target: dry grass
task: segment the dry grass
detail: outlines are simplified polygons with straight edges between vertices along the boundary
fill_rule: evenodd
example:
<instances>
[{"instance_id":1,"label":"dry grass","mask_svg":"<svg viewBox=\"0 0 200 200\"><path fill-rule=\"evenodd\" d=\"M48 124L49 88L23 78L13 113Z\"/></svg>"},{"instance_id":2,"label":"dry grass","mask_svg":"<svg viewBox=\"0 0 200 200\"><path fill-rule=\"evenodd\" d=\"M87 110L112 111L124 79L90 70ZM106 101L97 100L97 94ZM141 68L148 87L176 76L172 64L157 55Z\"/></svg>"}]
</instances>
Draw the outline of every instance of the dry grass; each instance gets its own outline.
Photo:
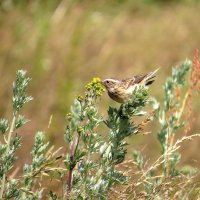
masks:
<instances>
[{"instance_id":1,"label":"dry grass","mask_svg":"<svg viewBox=\"0 0 200 200\"><path fill-rule=\"evenodd\" d=\"M184 175L184 171L180 176L172 177L171 176L167 177L163 174L161 168L164 162L163 156L158 157L153 163L149 163L149 159L145 161L144 168L140 169L137 168L137 164L132 160L127 160L118 166L121 171L125 176L129 177L129 181L127 185L123 186L120 186L120 190L116 187L112 189L110 195L110 199L119 199L123 200L128 199L141 199L139 200L148 199L162 198L167 199L179 199L184 197L184 199L199 199L200 197L198 190L200 184L198 180L196 181ZM196 134L189 136L185 136L175 142L173 146L167 150L168 158L181 148L182 144L186 141L196 139L196 137L200 137L200 134ZM151 195L144 191L144 188L151 184L154 189ZM157 179L162 181L156 185L154 181ZM150 174L152 170L155 173L152 177Z\"/></svg>"}]
</instances>

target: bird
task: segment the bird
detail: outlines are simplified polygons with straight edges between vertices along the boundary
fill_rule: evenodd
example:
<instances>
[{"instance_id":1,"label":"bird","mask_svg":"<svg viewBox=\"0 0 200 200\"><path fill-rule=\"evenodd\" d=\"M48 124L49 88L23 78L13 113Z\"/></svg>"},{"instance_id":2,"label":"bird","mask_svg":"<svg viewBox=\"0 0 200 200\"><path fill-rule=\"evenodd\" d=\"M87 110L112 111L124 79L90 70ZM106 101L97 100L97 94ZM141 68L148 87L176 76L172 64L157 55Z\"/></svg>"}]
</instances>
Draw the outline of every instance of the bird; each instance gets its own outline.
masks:
<instances>
[{"instance_id":1,"label":"bird","mask_svg":"<svg viewBox=\"0 0 200 200\"><path fill-rule=\"evenodd\" d=\"M147 86L151 84L156 80L153 79L157 76L155 75L159 69L158 67L157 69L152 72L149 73L144 75L138 75L131 77L133 78L128 78L121 80L109 78L101 81L99 82L103 85L107 91L110 98L115 101L119 103L126 103L130 100L132 96L134 91L139 87L143 87Z\"/></svg>"}]
</instances>

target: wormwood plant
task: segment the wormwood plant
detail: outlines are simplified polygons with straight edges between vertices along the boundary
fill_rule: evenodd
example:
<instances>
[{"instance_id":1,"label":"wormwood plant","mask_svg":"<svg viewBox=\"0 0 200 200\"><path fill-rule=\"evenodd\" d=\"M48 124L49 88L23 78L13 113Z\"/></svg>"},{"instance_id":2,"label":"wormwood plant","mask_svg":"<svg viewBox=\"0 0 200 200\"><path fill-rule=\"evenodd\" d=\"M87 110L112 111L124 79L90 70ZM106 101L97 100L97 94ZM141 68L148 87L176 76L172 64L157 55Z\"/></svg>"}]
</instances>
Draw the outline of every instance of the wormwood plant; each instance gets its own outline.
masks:
<instances>
[{"instance_id":1,"label":"wormwood plant","mask_svg":"<svg viewBox=\"0 0 200 200\"><path fill-rule=\"evenodd\" d=\"M11 170L16 168L14 161L16 160L15 151L22 145L20 138L17 134L18 128L26 124L28 120L19 113L24 104L33 99L25 93L30 79L26 77L26 72L22 70L17 71L16 80L13 85L13 118L10 123L6 118L1 118L0 123L0 128L3 137L0 146L0 199L81 199L112 199L114 194L119 199L136 199L140 198L155 199L175 197L189 197L189 193L184 192L183 190L175 191L175 187L171 189L175 183L184 183L188 188L187 192L192 190L191 182L192 178L191 171L185 173L176 166L181 158L177 151L180 147L181 142L186 139L190 139L194 136L186 136L179 140L175 140L175 133L184 126L183 117L184 110L191 96L191 92L187 93L180 99L180 90L183 86L185 82L185 78L192 66L191 61L186 61L178 68L173 69L172 76L168 78L164 86L165 96L163 105L158 103L156 100L149 96L148 88L138 88L133 94L132 98L128 103L115 107L109 107L106 119L98 114L98 102L104 90L101 86L98 78L94 78L86 87L85 96L79 96L75 99L70 111L66 116L67 122L64 137L68 151L61 155L61 148L55 149L51 147L45 137L45 133L40 131L35 134L35 141L31 152L32 160L29 164L24 164L24 171L22 176L14 176ZM154 164L145 165L145 159L139 151L134 151L133 160L129 161L125 159L127 151L127 144L125 139L130 136L142 132L145 125L154 117L160 122L160 129L157 134L161 147L161 155ZM45 183L50 180L58 183L61 191L53 191ZM153 110L149 112L145 111L147 106L153 106ZM127 164L130 168L129 172L122 168Z\"/></svg>"},{"instance_id":2,"label":"wormwood plant","mask_svg":"<svg viewBox=\"0 0 200 200\"><path fill-rule=\"evenodd\" d=\"M14 179L7 181L6 179L8 172L13 166L14 161L16 160L16 156L14 154L21 144L21 138L16 134L17 129L26 124L28 120L23 116L19 114L19 112L24 105L26 103L33 99L32 98L32 97L27 95L26 92L27 87L30 80L30 78L26 78L26 72L21 70L20 69L17 73L16 80L13 85L12 112L12 120L9 124L9 122L7 119L3 118L0 119L0 129L2 133L4 141L3 140L4 143L0 142L0 176L1 182L0 195L0 199L4 199L2 198L8 199L19 194L19 192L17 189L18 181Z\"/></svg>"},{"instance_id":3,"label":"wormwood plant","mask_svg":"<svg viewBox=\"0 0 200 200\"><path fill-rule=\"evenodd\" d=\"M149 101L148 89L141 88L134 92L133 97L127 104L123 104L118 108L109 107L108 112L108 118L104 119L97 115L97 108L95 104L96 100L101 94L103 90L98 79L93 79L93 81L86 86L86 93L85 98L79 96L74 102L74 104L71 108L71 113L68 114L68 123L65 134L66 141L70 144L70 154L67 155L65 160L66 166L69 171L68 194L74 199L85 199L89 198L94 199L94 198L105 199L108 197L108 193L112 186L118 184L123 184L127 182L127 178L123 174L116 170L116 166L124 161L127 152L126 147L127 143L123 140L132 134L138 133L141 129L140 124L135 124L131 117L138 116L143 116L148 114L142 110ZM101 124L106 126L108 128L109 132L103 137L98 133L96 128ZM71 179L73 172L73 182Z\"/></svg>"},{"instance_id":4,"label":"wormwood plant","mask_svg":"<svg viewBox=\"0 0 200 200\"><path fill-rule=\"evenodd\" d=\"M193 137L200 136L199 134L187 135L183 133L179 139L175 139L177 134L181 132L186 133L190 122L184 120L184 112L190 110L192 94L191 88L194 89L198 83L197 79L199 72L199 60L198 62L198 66L194 65L191 61L187 60L179 67L172 68L172 76L168 77L164 85L164 100L162 104L158 103L154 98L152 103L157 107L155 117L160 122L160 129L156 135L161 147L161 156L152 164L148 163L139 151L133 151L134 163L132 163L138 167L138 173L131 171L133 182L130 182L123 192L120 198L135 199L141 198L154 199L198 199L200 196L198 183L194 183L193 179L196 173L196 169L192 168L185 170L179 164L181 158L181 154L178 151L181 146L181 143L186 140L191 140ZM186 81L188 77L187 75L190 70L191 72L189 85ZM186 115L190 115L189 111ZM185 120L189 120L187 116ZM188 89L184 88L188 86Z\"/></svg>"},{"instance_id":5,"label":"wormwood plant","mask_svg":"<svg viewBox=\"0 0 200 200\"><path fill-rule=\"evenodd\" d=\"M34 146L31 152L32 158L32 164L24 164L24 172L22 177L13 178L9 171L14 167L14 161L16 160L15 151L21 144L20 137L16 134L17 130L27 122L26 118L19 113L24 104L33 99L25 93L30 79L26 77L26 71L19 70L16 76L16 80L13 85L13 117L11 124L3 117L0 121L0 129L3 136L3 140L0 144L0 152L1 156L0 165L1 174L0 199L39 199L43 197L43 189L47 190L49 194L49 198L56 199L64 198L79 199L95 198L106 199L110 190L113 185L127 183L127 178L123 174L116 170L116 165L124 161L126 152L126 147L127 143L122 140L132 134L138 133L141 129L140 125L133 123L132 116L141 116L147 114L141 110L148 102L149 97L147 89L141 88L134 93L133 97L129 103L121 105L118 109L110 107L108 111L108 118L104 119L97 115L97 111L96 102L104 90L99 83L99 79L95 78L86 86L86 90L85 97L79 96L75 99L73 106L71 108L71 113L67 114L68 122L64 136L70 151L64 156L56 156L60 149L54 151L49 147L49 143L45 141L45 137L43 132L36 133ZM62 181L65 176L62 186L65 190L60 196L53 192L41 186L39 177L52 176L52 173L57 173L57 178ZM97 127L101 125L106 126L110 132L104 137L97 132ZM58 162L65 165L59 167Z\"/></svg>"}]
</instances>

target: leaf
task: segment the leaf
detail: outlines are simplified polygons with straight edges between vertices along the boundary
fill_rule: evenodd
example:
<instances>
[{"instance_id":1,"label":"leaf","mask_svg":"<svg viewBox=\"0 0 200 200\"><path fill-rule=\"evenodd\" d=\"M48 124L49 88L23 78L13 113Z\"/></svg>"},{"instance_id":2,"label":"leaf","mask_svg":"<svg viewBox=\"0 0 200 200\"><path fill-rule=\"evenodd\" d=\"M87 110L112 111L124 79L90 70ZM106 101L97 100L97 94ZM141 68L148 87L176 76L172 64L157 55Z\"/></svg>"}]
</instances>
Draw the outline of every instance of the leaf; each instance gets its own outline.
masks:
<instances>
[{"instance_id":1,"label":"leaf","mask_svg":"<svg viewBox=\"0 0 200 200\"><path fill-rule=\"evenodd\" d=\"M0 121L0 131L2 132L3 136L9 128L9 125L8 120L4 119L5 118L1 118Z\"/></svg>"},{"instance_id":2,"label":"leaf","mask_svg":"<svg viewBox=\"0 0 200 200\"><path fill-rule=\"evenodd\" d=\"M25 116L19 115L16 120L15 125L15 127L16 129L21 127L27 123L28 122L30 121L24 117Z\"/></svg>"}]
</instances>

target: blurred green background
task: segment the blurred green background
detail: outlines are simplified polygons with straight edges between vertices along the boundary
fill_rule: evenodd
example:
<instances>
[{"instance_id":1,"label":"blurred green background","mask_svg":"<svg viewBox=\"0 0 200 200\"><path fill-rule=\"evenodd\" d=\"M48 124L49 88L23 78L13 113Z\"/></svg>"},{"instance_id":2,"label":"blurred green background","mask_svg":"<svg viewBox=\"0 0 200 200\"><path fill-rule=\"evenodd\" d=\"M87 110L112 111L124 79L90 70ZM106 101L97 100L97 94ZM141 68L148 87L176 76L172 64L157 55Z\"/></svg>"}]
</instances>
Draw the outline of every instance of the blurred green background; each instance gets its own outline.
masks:
<instances>
[{"instance_id":1,"label":"blurred green background","mask_svg":"<svg viewBox=\"0 0 200 200\"><path fill-rule=\"evenodd\" d=\"M200 1L196 0L0 0L0 109L0 117L5 116L11 119L11 106L12 84L17 69L26 69L32 78L29 93L34 97L34 101L25 106L24 113L32 121L21 130L20 134L23 138L23 146L18 153L20 157L20 166L29 161L30 156L29 152L32 146L35 132L43 129L51 143L66 148L63 138L65 127L65 115L69 110L70 105L78 94L84 94L84 86L94 77L107 78L111 77L124 78L137 74L144 74L156 68L161 67L157 78L150 91L158 100L162 100L163 91L161 86L171 71L171 66L176 65L187 58L192 59L195 48L200 48ZM129 158L133 149L142 150L147 158L155 158L160 152L159 145L156 139L156 133L158 129L158 124L154 122L148 126L147 131L152 130L152 134L132 136L129 140ZM182 163L191 164L198 167L200 163L199 148L200 140L196 139L194 141L185 143L181 149L183 158ZM99 114L106 116L106 111L109 105L116 106L120 105L111 101L105 93L99 103ZM200 110L199 96L196 96L194 116L196 119L191 133L199 132ZM48 128L49 119L52 114L52 122L50 128Z\"/></svg>"}]
</instances>

